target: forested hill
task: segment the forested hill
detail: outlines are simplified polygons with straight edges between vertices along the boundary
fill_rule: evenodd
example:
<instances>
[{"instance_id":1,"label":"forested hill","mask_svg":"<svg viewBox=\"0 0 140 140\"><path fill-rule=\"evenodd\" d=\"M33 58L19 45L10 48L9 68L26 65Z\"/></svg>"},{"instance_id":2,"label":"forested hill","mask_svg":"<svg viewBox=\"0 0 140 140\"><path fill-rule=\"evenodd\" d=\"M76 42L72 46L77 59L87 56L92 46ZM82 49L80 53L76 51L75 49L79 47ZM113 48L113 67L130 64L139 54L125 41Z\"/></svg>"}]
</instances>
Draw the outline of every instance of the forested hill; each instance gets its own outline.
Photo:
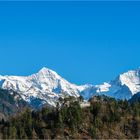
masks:
<instances>
[{"instance_id":1,"label":"forested hill","mask_svg":"<svg viewBox=\"0 0 140 140\"><path fill-rule=\"evenodd\" d=\"M61 100L62 104L61 108L59 105L55 109L43 108L38 111L32 111L29 109L24 110L24 112L13 117L8 121L1 121L0 127L1 131L0 138L3 139L57 139L61 138L68 139L87 139L94 138L99 139L97 138L103 139L101 138L108 139L132 139L140 137L140 102L135 102L130 104L127 100L124 101L120 100L116 101L115 99L106 97L105 95L100 97L95 97L90 100L90 107L81 108L80 102L72 99L73 98L69 98Z\"/></svg>"}]
</instances>

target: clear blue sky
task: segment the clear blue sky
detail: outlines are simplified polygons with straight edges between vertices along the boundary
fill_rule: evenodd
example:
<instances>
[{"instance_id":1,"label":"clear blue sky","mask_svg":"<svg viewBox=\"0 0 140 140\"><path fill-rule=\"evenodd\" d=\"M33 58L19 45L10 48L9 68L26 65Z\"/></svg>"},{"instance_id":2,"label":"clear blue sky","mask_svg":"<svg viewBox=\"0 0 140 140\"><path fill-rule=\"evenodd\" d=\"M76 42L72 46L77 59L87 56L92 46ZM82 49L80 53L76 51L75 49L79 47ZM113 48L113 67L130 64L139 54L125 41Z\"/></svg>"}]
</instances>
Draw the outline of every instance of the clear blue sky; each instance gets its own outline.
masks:
<instances>
[{"instance_id":1,"label":"clear blue sky","mask_svg":"<svg viewBox=\"0 0 140 140\"><path fill-rule=\"evenodd\" d=\"M37 72L40 68L45 66L54 70L68 80L74 83L79 84L89 83L96 84L113 79L120 73L124 72L130 69L134 69L140 66L140 2L0 2L0 74L3 75L7 74L10 75L28 75Z\"/></svg>"}]
</instances>

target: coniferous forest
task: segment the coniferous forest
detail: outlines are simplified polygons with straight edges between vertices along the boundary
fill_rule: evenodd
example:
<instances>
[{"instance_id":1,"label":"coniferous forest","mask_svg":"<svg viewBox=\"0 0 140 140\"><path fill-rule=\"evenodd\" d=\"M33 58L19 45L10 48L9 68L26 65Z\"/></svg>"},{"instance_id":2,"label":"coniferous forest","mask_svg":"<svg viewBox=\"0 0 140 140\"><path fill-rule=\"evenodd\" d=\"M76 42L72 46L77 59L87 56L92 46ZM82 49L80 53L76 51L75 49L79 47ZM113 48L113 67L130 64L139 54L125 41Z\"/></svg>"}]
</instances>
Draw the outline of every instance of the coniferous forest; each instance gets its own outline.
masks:
<instances>
[{"instance_id":1,"label":"coniferous forest","mask_svg":"<svg viewBox=\"0 0 140 140\"><path fill-rule=\"evenodd\" d=\"M140 0L0 0L0 79L0 140L61 140L90 140L99 139L103 140L122 139L140 139L140 54Z\"/></svg>"},{"instance_id":2,"label":"coniferous forest","mask_svg":"<svg viewBox=\"0 0 140 140\"><path fill-rule=\"evenodd\" d=\"M86 107L81 107L80 103L81 103L82 98L75 100L72 98L60 99L61 103L61 107L59 104L56 108L51 108L45 107L37 111L26 108L19 113L11 117L7 120L2 119L0 123L0 138L3 139L103 139L101 138L108 139L136 139L140 138L140 102L138 101L132 102L120 100L116 100L105 96L98 96L90 99L90 106Z\"/></svg>"}]
</instances>

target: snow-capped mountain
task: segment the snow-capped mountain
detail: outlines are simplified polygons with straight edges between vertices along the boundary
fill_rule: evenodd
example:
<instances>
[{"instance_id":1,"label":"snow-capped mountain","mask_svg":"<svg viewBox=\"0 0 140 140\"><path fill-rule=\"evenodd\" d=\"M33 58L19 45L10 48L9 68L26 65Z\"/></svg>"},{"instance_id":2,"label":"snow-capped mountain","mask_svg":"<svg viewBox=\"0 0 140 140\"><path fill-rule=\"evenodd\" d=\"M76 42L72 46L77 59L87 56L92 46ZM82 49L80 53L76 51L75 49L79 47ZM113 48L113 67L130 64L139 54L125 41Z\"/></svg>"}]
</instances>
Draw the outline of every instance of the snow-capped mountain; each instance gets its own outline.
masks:
<instances>
[{"instance_id":1,"label":"snow-capped mountain","mask_svg":"<svg viewBox=\"0 0 140 140\"><path fill-rule=\"evenodd\" d=\"M116 79L109 82L106 82L100 85L91 86L82 91L82 95L83 95L87 98L91 97L92 94L92 96L95 95L104 95L116 98L117 99L127 99L127 100L131 98L131 97L139 92L140 92L140 68L137 68L139 69L129 71L125 73L119 75Z\"/></svg>"},{"instance_id":2,"label":"snow-capped mountain","mask_svg":"<svg viewBox=\"0 0 140 140\"><path fill-rule=\"evenodd\" d=\"M117 99L129 99L134 95L140 92L140 68L136 70L132 70L125 73L119 75L116 79L109 82L106 82L100 85L84 85L78 86L69 82L60 76L55 72L47 68L42 68L38 73L28 76L0 76L0 88L8 90L12 90L20 94L20 95L24 101L35 107L38 107L44 105L42 104L47 104L51 106L56 106L56 103L60 97L65 98L63 97L70 96L78 97L81 95L83 96L85 100L87 100L93 96L96 95L105 95L113 97Z\"/></svg>"},{"instance_id":3,"label":"snow-capped mountain","mask_svg":"<svg viewBox=\"0 0 140 140\"><path fill-rule=\"evenodd\" d=\"M48 105L55 106L57 101L59 97L70 96L79 97L80 90L83 90L84 87L75 85L70 83L64 79L55 72L47 68L43 68L37 73L29 76L23 77L25 76L0 76L0 87L3 89L12 90L17 92L20 93L20 94L23 99L31 104L36 105L37 102L37 105L41 105L47 103Z\"/></svg>"}]
</instances>

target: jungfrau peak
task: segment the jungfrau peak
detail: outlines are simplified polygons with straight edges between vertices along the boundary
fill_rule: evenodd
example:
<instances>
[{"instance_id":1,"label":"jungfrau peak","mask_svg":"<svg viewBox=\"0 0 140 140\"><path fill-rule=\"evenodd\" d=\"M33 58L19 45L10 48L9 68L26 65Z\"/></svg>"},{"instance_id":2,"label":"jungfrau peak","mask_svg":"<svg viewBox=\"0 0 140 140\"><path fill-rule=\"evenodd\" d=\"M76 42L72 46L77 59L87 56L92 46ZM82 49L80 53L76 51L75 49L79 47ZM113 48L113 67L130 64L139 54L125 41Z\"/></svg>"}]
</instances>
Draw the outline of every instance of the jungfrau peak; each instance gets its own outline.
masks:
<instances>
[{"instance_id":1,"label":"jungfrau peak","mask_svg":"<svg viewBox=\"0 0 140 140\"><path fill-rule=\"evenodd\" d=\"M60 97L64 98L67 96L73 96L77 98L81 95L83 96L85 100L87 100L93 96L96 95L104 95L116 98L117 99L130 99L133 95L138 93L139 91L140 93L140 68L133 70L127 72L119 75L115 80L111 80L110 82L106 82L100 85L93 85L89 84L78 86L69 82L63 78L54 71L44 67L37 73L33 74L29 76L0 76L0 87L3 89L12 90L20 94L23 100L27 102L31 105L37 107L44 105L42 104L47 104L50 106L56 106L56 103Z\"/></svg>"}]
</instances>

